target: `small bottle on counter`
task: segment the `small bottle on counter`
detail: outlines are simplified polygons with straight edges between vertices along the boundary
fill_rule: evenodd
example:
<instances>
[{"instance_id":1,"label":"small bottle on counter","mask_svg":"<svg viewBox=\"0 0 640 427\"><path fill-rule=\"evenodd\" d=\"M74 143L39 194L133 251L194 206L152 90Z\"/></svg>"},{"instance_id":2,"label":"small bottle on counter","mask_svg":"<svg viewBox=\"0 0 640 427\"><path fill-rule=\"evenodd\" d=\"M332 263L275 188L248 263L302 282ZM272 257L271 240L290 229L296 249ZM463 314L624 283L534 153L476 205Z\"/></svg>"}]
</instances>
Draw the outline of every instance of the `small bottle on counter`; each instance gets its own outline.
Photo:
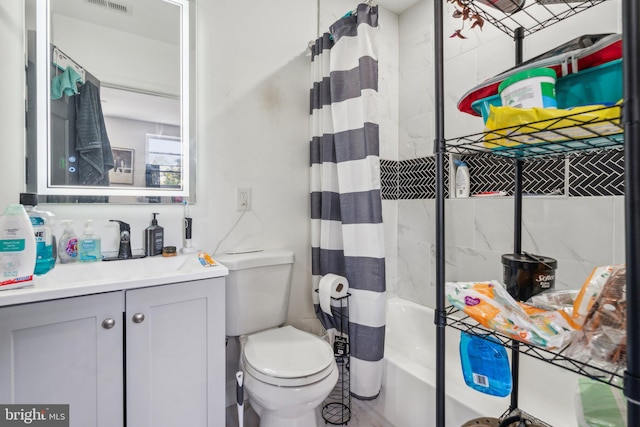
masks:
<instances>
[{"instance_id":1,"label":"small bottle on counter","mask_svg":"<svg viewBox=\"0 0 640 427\"><path fill-rule=\"evenodd\" d=\"M72 227L73 220L63 220L62 222L65 226L62 237L61 236L58 248L58 256L60 260L60 263L72 263L78 261L78 239Z\"/></svg>"},{"instance_id":2,"label":"small bottle on counter","mask_svg":"<svg viewBox=\"0 0 640 427\"><path fill-rule=\"evenodd\" d=\"M163 254L164 240L164 231L163 227L159 226L156 216L160 213L153 213L153 218L150 226L145 229L145 254L148 256L154 256Z\"/></svg>"},{"instance_id":3,"label":"small bottle on counter","mask_svg":"<svg viewBox=\"0 0 640 427\"><path fill-rule=\"evenodd\" d=\"M2 253L0 265L0 290L16 288L31 285L36 264L36 241L31 221L23 206L19 204L10 204L0 217L0 252Z\"/></svg>"},{"instance_id":4,"label":"small bottle on counter","mask_svg":"<svg viewBox=\"0 0 640 427\"><path fill-rule=\"evenodd\" d=\"M50 212L42 211L37 208L38 204L38 196L34 193L20 193L20 204L23 205L30 219L33 229L36 242L36 260L35 275L42 275L55 268L57 247L55 239L52 230L54 215Z\"/></svg>"},{"instance_id":5,"label":"small bottle on counter","mask_svg":"<svg viewBox=\"0 0 640 427\"><path fill-rule=\"evenodd\" d=\"M102 261L101 248L101 238L93 232L94 231L91 220L87 220L84 233L78 241L78 262L91 262Z\"/></svg>"}]
</instances>

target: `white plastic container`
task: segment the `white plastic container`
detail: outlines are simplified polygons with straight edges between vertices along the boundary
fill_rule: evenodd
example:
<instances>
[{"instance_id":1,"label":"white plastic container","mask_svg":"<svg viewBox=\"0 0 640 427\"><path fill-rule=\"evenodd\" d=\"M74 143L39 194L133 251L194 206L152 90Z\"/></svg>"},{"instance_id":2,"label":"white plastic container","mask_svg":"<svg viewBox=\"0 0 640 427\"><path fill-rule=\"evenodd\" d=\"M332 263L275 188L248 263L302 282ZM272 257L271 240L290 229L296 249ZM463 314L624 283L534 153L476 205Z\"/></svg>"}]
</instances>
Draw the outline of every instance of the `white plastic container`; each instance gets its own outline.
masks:
<instances>
[{"instance_id":1,"label":"white plastic container","mask_svg":"<svg viewBox=\"0 0 640 427\"><path fill-rule=\"evenodd\" d=\"M517 108L557 108L556 96L555 92L556 74L554 70L549 68L535 68L517 73L503 81L498 88L503 106L507 106Z\"/></svg>"},{"instance_id":2,"label":"white plastic container","mask_svg":"<svg viewBox=\"0 0 640 427\"><path fill-rule=\"evenodd\" d=\"M31 221L23 206L19 204L12 204L7 207L4 213L0 218L0 290L23 287L33 284L33 279L36 261L36 241Z\"/></svg>"},{"instance_id":3,"label":"white plastic container","mask_svg":"<svg viewBox=\"0 0 640 427\"><path fill-rule=\"evenodd\" d=\"M455 178L455 198L462 198L469 197L470 185L470 176L468 167L466 163L456 159L454 162L457 167Z\"/></svg>"}]
</instances>

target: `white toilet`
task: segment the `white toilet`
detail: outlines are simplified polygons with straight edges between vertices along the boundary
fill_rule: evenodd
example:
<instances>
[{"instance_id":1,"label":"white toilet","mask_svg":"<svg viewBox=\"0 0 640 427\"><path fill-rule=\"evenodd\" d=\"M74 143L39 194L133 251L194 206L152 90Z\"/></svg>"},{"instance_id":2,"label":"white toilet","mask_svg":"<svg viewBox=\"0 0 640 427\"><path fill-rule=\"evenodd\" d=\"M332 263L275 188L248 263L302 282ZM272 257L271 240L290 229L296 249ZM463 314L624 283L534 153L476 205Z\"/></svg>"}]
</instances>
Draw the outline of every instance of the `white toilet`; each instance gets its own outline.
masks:
<instances>
[{"instance_id":1,"label":"white toilet","mask_svg":"<svg viewBox=\"0 0 640 427\"><path fill-rule=\"evenodd\" d=\"M285 323L287 313L294 256L292 250L278 249L235 254L216 254L215 259L230 269L226 282L226 336L231 337L241 337L242 347L239 367L244 371L244 387L251 405L260 416L260 427L305 427L316 426L315 410L329 394L337 382L338 372L332 349L327 342L316 336L289 326L279 327Z\"/></svg>"}]
</instances>

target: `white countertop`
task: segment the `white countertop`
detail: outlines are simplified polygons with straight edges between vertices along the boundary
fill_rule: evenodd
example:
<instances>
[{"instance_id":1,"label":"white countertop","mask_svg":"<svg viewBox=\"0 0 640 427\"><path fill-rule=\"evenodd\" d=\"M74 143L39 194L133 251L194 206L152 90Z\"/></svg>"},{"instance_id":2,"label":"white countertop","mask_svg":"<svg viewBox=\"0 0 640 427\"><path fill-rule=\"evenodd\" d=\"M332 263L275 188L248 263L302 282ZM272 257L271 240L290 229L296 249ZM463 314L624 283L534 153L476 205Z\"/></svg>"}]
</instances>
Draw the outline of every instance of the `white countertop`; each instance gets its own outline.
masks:
<instances>
[{"instance_id":1,"label":"white countertop","mask_svg":"<svg viewBox=\"0 0 640 427\"><path fill-rule=\"evenodd\" d=\"M181 254L173 257L164 257L160 256L137 259L87 263L56 264L55 268L44 275L35 277L31 285L22 288L0 290L0 306L4 306L115 291L214 278L228 276L228 268L220 264L206 267L202 266L195 253L185 255Z\"/></svg>"}]
</instances>

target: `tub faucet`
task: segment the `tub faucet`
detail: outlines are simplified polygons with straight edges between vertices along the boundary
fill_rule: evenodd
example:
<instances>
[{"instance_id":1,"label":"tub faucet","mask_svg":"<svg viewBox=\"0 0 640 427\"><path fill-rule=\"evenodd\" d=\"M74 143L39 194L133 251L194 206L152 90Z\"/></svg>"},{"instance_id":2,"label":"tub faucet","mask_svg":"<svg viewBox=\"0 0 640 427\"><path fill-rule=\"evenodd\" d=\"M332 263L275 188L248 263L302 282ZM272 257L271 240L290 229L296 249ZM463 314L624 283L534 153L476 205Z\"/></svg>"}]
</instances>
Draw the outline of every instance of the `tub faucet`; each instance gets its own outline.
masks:
<instances>
[{"instance_id":1,"label":"tub faucet","mask_svg":"<svg viewBox=\"0 0 640 427\"><path fill-rule=\"evenodd\" d=\"M130 239L130 225L122 221L118 220L110 220L111 222L115 222L119 223L120 231L120 239L118 255L118 259L127 259L132 258L132 255Z\"/></svg>"}]
</instances>

